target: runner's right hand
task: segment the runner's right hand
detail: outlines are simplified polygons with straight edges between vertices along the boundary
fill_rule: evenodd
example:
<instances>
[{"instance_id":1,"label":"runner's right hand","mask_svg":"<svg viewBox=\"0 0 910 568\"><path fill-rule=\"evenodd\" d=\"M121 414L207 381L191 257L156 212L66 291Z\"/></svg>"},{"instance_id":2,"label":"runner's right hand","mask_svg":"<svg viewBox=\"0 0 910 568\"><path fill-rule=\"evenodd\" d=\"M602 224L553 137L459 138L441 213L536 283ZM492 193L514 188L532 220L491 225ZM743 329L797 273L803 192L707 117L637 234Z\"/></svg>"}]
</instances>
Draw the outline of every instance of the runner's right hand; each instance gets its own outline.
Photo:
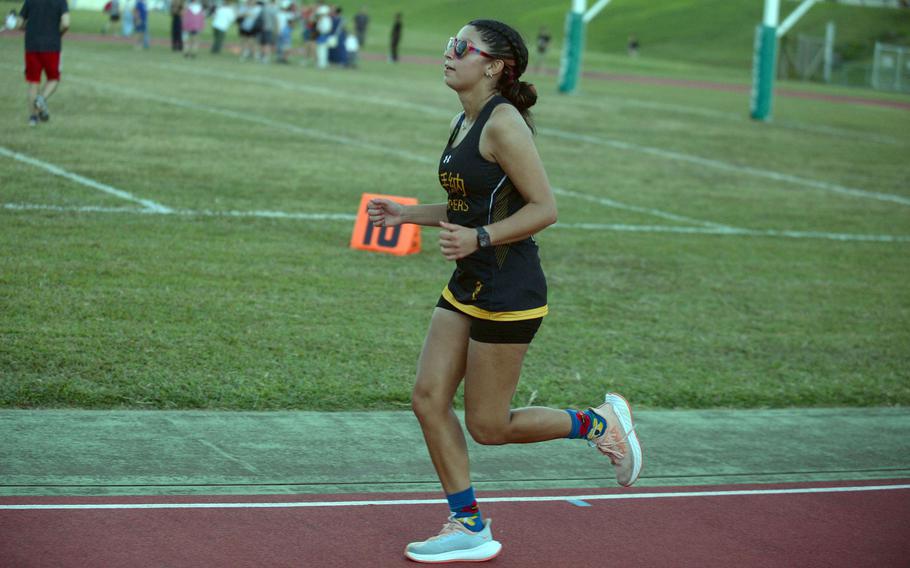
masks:
<instances>
[{"instance_id":1,"label":"runner's right hand","mask_svg":"<svg viewBox=\"0 0 910 568\"><path fill-rule=\"evenodd\" d=\"M389 226L397 226L403 222L402 216L404 210L404 206L394 201L384 198L373 198L368 202L367 211L370 221L373 225L378 227Z\"/></svg>"}]
</instances>

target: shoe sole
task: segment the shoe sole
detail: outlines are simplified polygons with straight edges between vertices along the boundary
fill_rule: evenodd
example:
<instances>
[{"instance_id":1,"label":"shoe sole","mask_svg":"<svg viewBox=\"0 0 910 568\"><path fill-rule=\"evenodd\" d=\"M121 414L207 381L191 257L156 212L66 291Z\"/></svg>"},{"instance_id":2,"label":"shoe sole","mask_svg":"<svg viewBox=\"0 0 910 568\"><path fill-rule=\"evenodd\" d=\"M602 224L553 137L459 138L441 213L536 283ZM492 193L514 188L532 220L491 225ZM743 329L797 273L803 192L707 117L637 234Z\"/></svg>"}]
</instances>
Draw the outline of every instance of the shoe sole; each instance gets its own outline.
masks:
<instances>
[{"instance_id":1,"label":"shoe sole","mask_svg":"<svg viewBox=\"0 0 910 568\"><path fill-rule=\"evenodd\" d=\"M633 471L630 481L626 484L620 484L627 487L633 485L637 480L640 475L642 464L642 452L639 440L632 426L634 426L631 407L627 400L617 393L608 393L605 397L605 402L609 404L619 419L624 431L628 433L627 440L631 453L633 461Z\"/></svg>"},{"instance_id":2,"label":"shoe sole","mask_svg":"<svg viewBox=\"0 0 910 568\"><path fill-rule=\"evenodd\" d=\"M424 555L411 553L406 550L405 555L408 559L420 563L441 563L464 562L482 562L490 560L498 556L502 549L502 545L497 541L493 540L471 549L454 551L446 553L433 555Z\"/></svg>"}]
</instances>

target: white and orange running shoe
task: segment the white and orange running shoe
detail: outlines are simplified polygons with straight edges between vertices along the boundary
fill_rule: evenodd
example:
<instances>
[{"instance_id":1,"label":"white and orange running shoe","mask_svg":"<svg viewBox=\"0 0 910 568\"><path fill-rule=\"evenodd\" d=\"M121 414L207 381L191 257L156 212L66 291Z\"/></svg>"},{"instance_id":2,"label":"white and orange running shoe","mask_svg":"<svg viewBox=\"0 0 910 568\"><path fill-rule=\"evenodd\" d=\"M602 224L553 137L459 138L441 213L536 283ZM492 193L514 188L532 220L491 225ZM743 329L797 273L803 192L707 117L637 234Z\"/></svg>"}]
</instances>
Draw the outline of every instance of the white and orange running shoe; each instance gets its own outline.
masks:
<instances>
[{"instance_id":1,"label":"white and orange running shoe","mask_svg":"<svg viewBox=\"0 0 910 568\"><path fill-rule=\"evenodd\" d=\"M614 466L618 483L623 486L631 486L639 477L642 465L642 450L637 436L634 430L631 407L624 397L615 393L607 393L603 405L590 409L605 421L606 427L598 432L593 432L594 436L588 443L610 459Z\"/></svg>"},{"instance_id":2,"label":"white and orange running shoe","mask_svg":"<svg viewBox=\"0 0 910 568\"><path fill-rule=\"evenodd\" d=\"M405 555L408 559L422 563L475 562L480 562L493 559L501 552L502 544L492 539L491 520L486 518L484 528L478 532L474 532L467 528L451 514L448 520L439 534L424 541L409 543L405 550Z\"/></svg>"}]
</instances>

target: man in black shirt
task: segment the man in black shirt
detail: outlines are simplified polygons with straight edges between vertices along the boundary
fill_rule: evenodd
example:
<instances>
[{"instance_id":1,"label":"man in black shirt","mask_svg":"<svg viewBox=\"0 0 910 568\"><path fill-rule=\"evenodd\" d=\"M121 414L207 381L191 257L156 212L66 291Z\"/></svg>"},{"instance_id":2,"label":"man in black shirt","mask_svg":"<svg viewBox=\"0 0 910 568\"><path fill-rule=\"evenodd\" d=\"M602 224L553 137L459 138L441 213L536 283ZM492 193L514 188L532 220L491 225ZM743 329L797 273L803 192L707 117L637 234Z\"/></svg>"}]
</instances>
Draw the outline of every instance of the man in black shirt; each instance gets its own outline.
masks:
<instances>
[{"instance_id":1,"label":"man in black shirt","mask_svg":"<svg viewBox=\"0 0 910 568\"><path fill-rule=\"evenodd\" d=\"M366 35L369 22L369 17L366 10L366 7L361 7L360 11L354 16L355 30L360 50L364 48L366 41Z\"/></svg>"},{"instance_id":2,"label":"man in black shirt","mask_svg":"<svg viewBox=\"0 0 910 568\"><path fill-rule=\"evenodd\" d=\"M25 75L28 86L29 109L30 115L29 123L33 126L37 125L38 120L45 121L49 119L47 100L56 90L60 79L59 65L63 34L68 30L70 22L67 0L25 0L20 13L20 27L25 27ZM41 73L45 74L46 82L41 90Z\"/></svg>"},{"instance_id":3,"label":"man in black shirt","mask_svg":"<svg viewBox=\"0 0 910 568\"><path fill-rule=\"evenodd\" d=\"M399 44L402 36L402 29L403 25L402 18L402 13L398 12L395 16L392 28L390 42L390 62L397 63L398 59Z\"/></svg>"},{"instance_id":4,"label":"man in black shirt","mask_svg":"<svg viewBox=\"0 0 910 568\"><path fill-rule=\"evenodd\" d=\"M541 26L536 40L537 54L535 71L539 73L546 59L547 50L552 37L545 26Z\"/></svg>"}]
</instances>

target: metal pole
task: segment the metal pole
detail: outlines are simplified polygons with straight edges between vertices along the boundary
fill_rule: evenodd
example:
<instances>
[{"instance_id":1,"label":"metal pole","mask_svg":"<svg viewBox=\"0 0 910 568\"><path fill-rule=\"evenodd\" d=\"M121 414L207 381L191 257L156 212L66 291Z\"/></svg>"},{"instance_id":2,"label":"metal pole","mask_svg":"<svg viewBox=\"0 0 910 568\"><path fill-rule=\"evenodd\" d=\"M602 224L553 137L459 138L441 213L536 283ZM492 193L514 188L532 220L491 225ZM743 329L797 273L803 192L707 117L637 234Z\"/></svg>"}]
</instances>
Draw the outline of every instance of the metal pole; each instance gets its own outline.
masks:
<instances>
[{"instance_id":1,"label":"metal pole","mask_svg":"<svg viewBox=\"0 0 910 568\"><path fill-rule=\"evenodd\" d=\"M779 18L779 0L765 0L763 24L756 29L753 60L753 81L750 104L750 115L752 119L765 121L770 118L773 94L773 85L776 56L777 35L776 31Z\"/></svg>"},{"instance_id":2,"label":"metal pole","mask_svg":"<svg viewBox=\"0 0 910 568\"><path fill-rule=\"evenodd\" d=\"M777 30L777 37L779 38L786 34L792 26L796 24L799 19L819 0L804 0L780 25Z\"/></svg>"},{"instance_id":3,"label":"metal pole","mask_svg":"<svg viewBox=\"0 0 910 568\"><path fill-rule=\"evenodd\" d=\"M764 9L763 24L770 27L777 27L779 22L779 0L766 0L765 2Z\"/></svg>"},{"instance_id":4,"label":"metal pole","mask_svg":"<svg viewBox=\"0 0 910 568\"><path fill-rule=\"evenodd\" d=\"M879 90L879 82L878 77L881 71L881 53L880 55L881 48L881 44L877 41L875 45L873 68L872 72L871 85L874 90Z\"/></svg>"},{"instance_id":5,"label":"metal pole","mask_svg":"<svg viewBox=\"0 0 910 568\"><path fill-rule=\"evenodd\" d=\"M903 56L905 54L905 50L902 48L897 48L896 57L896 67L895 80L896 82L895 87L896 92L902 92L901 78L904 69Z\"/></svg>"},{"instance_id":6,"label":"metal pole","mask_svg":"<svg viewBox=\"0 0 910 568\"><path fill-rule=\"evenodd\" d=\"M585 25L583 19L587 4L586 0L572 0L572 10L566 15L565 33L558 80L558 91L564 93L572 93L576 88L580 76L582 55L584 44L584 29Z\"/></svg>"},{"instance_id":7,"label":"metal pole","mask_svg":"<svg viewBox=\"0 0 910 568\"><path fill-rule=\"evenodd\" d=\"M835 31L836 27L834 21L829 21L826 26L824 53L824 63L823 74L825 83L830 83L831 79L834 53Z\"/></svg>"},{"instance_id":8,"label":"metal pole","mask_svg":"<svg viewBox=\"0 0 910 568\"><path fill-rule=\"evenodd\" d=\"M583 20L585 24L589 23L593 18L609 4L613 0L599 0L597 3L584 13Z\"/></svg>"}]
</instances>

